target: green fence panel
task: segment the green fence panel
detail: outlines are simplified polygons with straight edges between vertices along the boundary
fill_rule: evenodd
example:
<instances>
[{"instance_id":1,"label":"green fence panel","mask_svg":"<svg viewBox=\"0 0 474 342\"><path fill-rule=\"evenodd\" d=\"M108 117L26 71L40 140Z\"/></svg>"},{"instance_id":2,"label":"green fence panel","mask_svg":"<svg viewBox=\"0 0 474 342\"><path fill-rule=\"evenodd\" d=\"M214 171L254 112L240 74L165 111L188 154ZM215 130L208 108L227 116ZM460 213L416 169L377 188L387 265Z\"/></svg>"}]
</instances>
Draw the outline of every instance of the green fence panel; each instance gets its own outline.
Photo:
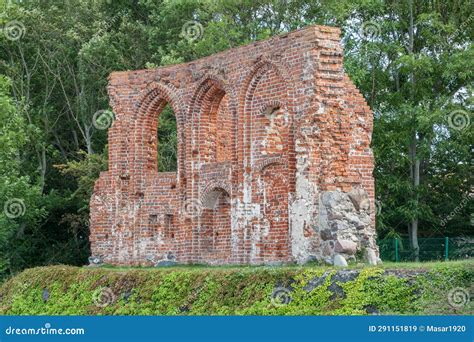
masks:
<instances>
[{"instance_id":1,"label":"green fence panel","mask_svg":"<svg viewBox=\"0 0 474 342\"><path fill-rule=\"evenodd\" d=\"M419 261L431 261L454 260L474 258L474 237L438 237L434 238L418 238L419 250ZM415 261L415 252L411 247L409 239L405 238L396 239L392 238L378 241L380 252L380 256L382 260L387 261L400 262Z\"/></svg>"}]
</instances>

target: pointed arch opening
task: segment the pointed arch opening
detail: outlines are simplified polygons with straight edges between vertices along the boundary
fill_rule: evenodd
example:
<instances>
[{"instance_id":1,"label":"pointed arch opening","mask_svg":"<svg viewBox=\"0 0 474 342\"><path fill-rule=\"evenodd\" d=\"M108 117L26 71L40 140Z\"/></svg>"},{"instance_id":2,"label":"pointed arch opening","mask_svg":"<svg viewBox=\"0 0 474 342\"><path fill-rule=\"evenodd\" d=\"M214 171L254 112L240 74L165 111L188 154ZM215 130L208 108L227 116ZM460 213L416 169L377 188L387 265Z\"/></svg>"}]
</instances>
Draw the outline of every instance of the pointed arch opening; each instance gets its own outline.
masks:
<instances>
[{"instance_id":1,"label":"pointed arch opening","mask_svg":"<svg viewBox=\"0 0 474 342\"><path fill-rule=\"evenodd\" d=\"M159 116L157 126L157 167L159 172L177 172L178 150L178 140L176 116L171 106L166 102Z\"/></svg>"},{"instance_id":2,"label":"pointed arch opening","mask_svg":"<svg viewBox=\"0 0 474 342\"><path fill-rule=\"evenodd\" d=\"M130 142L133 146L134 162L133 166L137 174L150 175L156 175L157 172L173 172L176 176L176 187L180 188L184 186L183 180L185 180L185 146L183 143L185 140L183 104L176 95L176 89L169 86L154 82L145 89L142 96L137 102L138 110L135 115L134 122L134 129L130 137Z\"/></svg>"}]
</instances>

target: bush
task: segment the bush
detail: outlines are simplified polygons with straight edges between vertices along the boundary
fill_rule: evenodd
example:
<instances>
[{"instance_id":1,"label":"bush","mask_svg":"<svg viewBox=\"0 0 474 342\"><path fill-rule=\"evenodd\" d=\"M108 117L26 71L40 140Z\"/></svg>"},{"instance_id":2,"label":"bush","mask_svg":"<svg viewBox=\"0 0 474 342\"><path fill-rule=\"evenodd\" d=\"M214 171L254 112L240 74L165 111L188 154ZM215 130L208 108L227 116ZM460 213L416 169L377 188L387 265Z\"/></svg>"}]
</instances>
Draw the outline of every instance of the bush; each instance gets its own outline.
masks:
<instances>
[{"instance_id":1,"label":"bush","mask_svg":"<svg viewBox=\"0 0 474 342\"><path fill-rule=\"evenodd\" d=\"M40 267L26 270L3 284L0 290L0 314L15 315L220 315L339 315L390 314L438 314L445 313L464 314L470 311L469 300L464 306L449 306L448 293L458 287L465 290L472 283L474 271L466 263L432 268L428 270L410 269L392 271L381 268L366 268L358 270L340 270L318 267L286 267L282 268L248 267L215 268L195 267L177 267L166 269L130 269L82 268L67 266Z\"/></svg>"}]
</instances>

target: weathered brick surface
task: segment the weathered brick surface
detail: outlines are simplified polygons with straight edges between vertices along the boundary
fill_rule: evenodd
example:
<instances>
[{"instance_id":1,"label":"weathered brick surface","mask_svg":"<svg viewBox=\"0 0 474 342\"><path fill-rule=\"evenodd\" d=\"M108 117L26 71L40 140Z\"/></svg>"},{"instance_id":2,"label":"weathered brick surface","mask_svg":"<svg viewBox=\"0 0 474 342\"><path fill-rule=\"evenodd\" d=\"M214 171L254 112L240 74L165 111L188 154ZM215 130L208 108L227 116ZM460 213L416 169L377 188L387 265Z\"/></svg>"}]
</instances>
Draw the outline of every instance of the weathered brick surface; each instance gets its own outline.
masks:
<instances>
[{"instance_id":1,"label":"weathered brick surface","mask_svg":"<svg viewBox=\"0 0 474 342\"><path fill-rule=\"evenodd\" d=\"M370 248L378 252L374 237L374 204L373 157L371 149L372 114L363 98L343 71L342 51L337 28L311 26L304 29L220 53L188 63L154 69L112 73L109 79L109 96L116 118L109 132L109 169L97 180L91 202L91 246L93 255L110 264L145 265L164 259L174 258L181 263L258 263L303 262L313 259L332 261L338 239L356 242L358 250ZM159 114L167 103L172 107L177 118L178 144L178 171L174 173L157 171L157 127ZM342 254L350 260L354 255Z\"/></svg>"}]
</instances>

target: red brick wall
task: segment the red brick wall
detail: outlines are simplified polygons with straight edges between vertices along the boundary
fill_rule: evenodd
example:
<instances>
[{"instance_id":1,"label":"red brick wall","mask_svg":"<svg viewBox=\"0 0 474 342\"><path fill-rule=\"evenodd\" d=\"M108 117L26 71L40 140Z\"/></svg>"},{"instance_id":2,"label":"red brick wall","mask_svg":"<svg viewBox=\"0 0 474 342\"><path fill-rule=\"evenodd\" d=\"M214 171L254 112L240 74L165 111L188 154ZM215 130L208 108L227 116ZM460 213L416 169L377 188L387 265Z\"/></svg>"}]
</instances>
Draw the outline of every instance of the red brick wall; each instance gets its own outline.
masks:
<instances>
[{"instance_id":1,"label":"red brick wall","mask_svg":"<svg viewBox=\"0 0 474 342\"><path fill-rule=\"evenodd\" d=\"M355 189L362 189L374 207L373 158L369 145L372 131L372 114L361 95L343 71L338 28L310 26L304 29L220 53L188 63L154 69L112 73L109 79L109 95L116 119L109 131L109 170L102 173L96 183L91 204L91 248L94 256L101 256L104 262L129 265L148 264L171 256L182 263L207 262L212 264L243 263L303 262L309 259L322 257L323 244L332 256L334 242L321 242L320 231L331 220L319 215L321 194L328 191L350 192ZM178 171L174 173L157 173L157 125L160 112L167 103L172 107L177 119L178 139ZM351 238L357 241L359 248L376 248L374 238L374 215L372 209L369 223L361 233L354 228Z\"/></svg>"}]
</instances>

